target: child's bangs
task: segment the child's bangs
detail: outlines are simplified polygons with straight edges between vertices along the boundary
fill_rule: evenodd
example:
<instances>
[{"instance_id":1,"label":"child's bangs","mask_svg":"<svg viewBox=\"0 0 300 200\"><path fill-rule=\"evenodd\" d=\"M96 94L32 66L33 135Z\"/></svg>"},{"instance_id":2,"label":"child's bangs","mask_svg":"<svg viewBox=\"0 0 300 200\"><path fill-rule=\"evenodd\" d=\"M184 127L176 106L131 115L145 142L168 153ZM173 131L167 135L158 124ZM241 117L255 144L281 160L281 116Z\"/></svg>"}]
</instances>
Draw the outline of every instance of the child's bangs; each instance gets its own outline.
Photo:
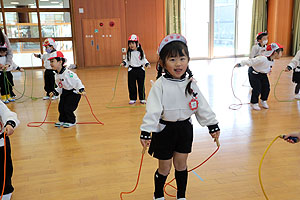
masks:
<instances>
[{"instance_id":1,"label":"child's bangs","mask_svg":"<svg viewBox=\"0 0 300 200\"><path fill-rule=\"evenodd\" d=\"M166 50L167 53L166 57L170 57L185 56L189 57L189 55L186 45L185 45L181 42L173 42L165 46L168 48L166 49L167 51Z\"/></svg>"}]
</instances>

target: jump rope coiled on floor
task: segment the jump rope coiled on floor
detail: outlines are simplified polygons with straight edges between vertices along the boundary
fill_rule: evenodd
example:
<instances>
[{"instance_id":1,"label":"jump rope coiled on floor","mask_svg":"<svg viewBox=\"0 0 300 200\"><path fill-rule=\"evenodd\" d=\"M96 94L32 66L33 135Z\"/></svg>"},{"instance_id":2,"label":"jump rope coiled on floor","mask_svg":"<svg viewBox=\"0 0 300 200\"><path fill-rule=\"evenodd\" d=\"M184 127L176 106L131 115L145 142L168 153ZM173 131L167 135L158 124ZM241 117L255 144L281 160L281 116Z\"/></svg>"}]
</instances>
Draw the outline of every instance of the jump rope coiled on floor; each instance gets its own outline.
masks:
<instances>
[{"instance_id":1,"label":"jump rope coiled on floor","mask_svg":"<svg viewBox=\"0 0 300 200\"><path fill-rule=\"evenodd\" d=\"M233 88L233 77L235 66L232 70L231 81L231 87L234 98L238 100L240 102L237 104L231 104L229 107L229 109L233 110L237 110L241 108L243 104L244 105L251 104L249 103L242 103L242 102L236 95Z\"/></svg>"},{"instance_id":2,"label":"jump rope coiled on floor","mask_svg":"<svg viewBox=\"0 0 300 200\"><path fill-rule=\"evenodd\" d=\"M49 103L47 108L45 117L43 121L41 122L30 122L26 125L29 127L39 127L43 125L44 124L53 124L56 122L46 122L46 119L48 115L49 109L51 104L51 100L49 100ZM92 114L96 121L97 122L76 122L76 124L97 124L104 125L104 123L99 120L94 113L88 98L86 95L84 96L89 106L91 113ZM37 125L32 125L34 124L39 124Z\"/></svg>"},{"instance_id":3,"label":"jump rope coiled on floor","mask_svg":"<svg viewBox=\"0 0 300 200\"><path fill-rule=\"evenodd\" d=\"M135 186L131 191L127 192L121 192L120 195L120 199L123 200L123 194L130 194L132 193L137 189L139 182L142 166L145 152L146 152L147 147L144 147L142 151L142 154L139 169L137 179ZM188 170L188 172L194 171L195 170L201 166L205 163L212 157L217 153L220 147L220 144L218 139L216 139L217 149L207 158L201 163L195 167L191 168L193 169ZM166 186L168 186L168 185L172 187L176 190L178 189L174 186L169 183L173 182L175 179L174 177L171 181L167 182L164 186L164 191L166 194L167 195L171 197L177 197L166 192Z\"/></svg>"}]
</instances>

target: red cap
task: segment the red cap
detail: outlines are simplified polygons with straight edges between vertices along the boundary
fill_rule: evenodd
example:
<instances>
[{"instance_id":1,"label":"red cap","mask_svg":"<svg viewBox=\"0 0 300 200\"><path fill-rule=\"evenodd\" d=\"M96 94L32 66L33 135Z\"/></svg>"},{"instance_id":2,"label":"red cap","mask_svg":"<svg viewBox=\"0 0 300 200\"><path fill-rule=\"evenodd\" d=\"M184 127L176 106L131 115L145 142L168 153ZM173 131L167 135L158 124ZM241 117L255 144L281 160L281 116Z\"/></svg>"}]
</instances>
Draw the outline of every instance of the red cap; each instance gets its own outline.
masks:
<instances>
[{"instance_id":1,"label":"red cap","mask_svg":"<svg viewBox=\"0 0 300 200\"><path fill-rule=\"evenodd\" d=\"M43 44L43 46L49 46L49 45L53 46L54 49L58 48L57 47L54 39L52 38L49 38L45 39L45 40Z\"/></svg>"},{"instance_id":2,"label":"red cap","mask_svg":"<svg viewBox=\"0 0 300 200\"><path fill-rule=\"evenodd\" d=\"M65 63L66 62L66 58L64 58L64 56L62 52L60 51L56 51L50 54L50 58L47 59L50 60L54 58L58 58L57 57L65 59Z\"/></svg>"},{"instance_id":3,"label":"red cap","mask_svg":"<svg viewBox=\"0 0 300 200\"><path fill-rule=\"evenodd\" d=\"M130 35L130 37L128 39L128 41L134 41L138 42L139 40L138 36L134 34Z\"/></svg>"},{"instance_id":4,"label":"red cap","mask_svg":"<svg viewBox=\"0 0 300 200\"><path fill-rule=\"evenodd\" d=\"M278 49L283 48L283 46L278 43L272 43L268 45L267 44L265 55L267 56L271 56L274 52L275 51Z\"/></svg>"}]
</instances>

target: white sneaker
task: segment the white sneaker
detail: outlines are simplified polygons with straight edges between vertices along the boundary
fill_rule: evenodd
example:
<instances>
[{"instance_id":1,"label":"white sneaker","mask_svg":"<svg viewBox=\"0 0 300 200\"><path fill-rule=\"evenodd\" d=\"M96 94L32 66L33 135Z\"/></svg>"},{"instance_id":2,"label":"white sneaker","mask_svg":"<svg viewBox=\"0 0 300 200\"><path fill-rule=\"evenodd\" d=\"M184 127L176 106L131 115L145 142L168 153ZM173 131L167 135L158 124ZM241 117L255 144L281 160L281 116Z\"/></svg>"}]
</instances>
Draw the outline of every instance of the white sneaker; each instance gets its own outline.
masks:
<instances>
[{"instance_id":1,"label":"white sneaker","mask_svg":"<svg viewBox=\"0 0 300 200\"><path fill-rule=\"evenodd\" d=\"M165 198L163 197L157 198L153 197L153 200L165 200Z\"/></svg>"},{"instance_id":2,"label":"white sneaker","mask_svg":"<svg viewBox=\"0 0 300 200\"><path fill-rule=\"evenodd\" d=\"M295 97L295 99L300 99L300 94L296 94Z\"/></svg>"},{"instance_id":3,"label":"white sneaker","mask_svg":"<svg viewBox=\"0 0 300 200\"><path fill-rule=\"evenodd\" d=\"M56 96L54 96L50 99L55 100L59 98L60 97Z\"/></svg>"},{"instance_id":4,"label":"white sneaker","mask_svg":"<svg viewBox=\"0 0 300 200\"><path fill-rule=\"evenodd\" d=\"M129 104L135 104L136 102L136 100L131 100L130 99Z\"/></svg>"},{"instance_id":5,"label":"white sneaker","mask_svg":"<svg viewBox=\"0 0 300 200\"><path fill-rule=\"evenodd\" d=\"M140 100L141 105L142 104L146 104L146 100Z\"/></svg>"},{"instance_id":6,"label":"white sneaker","mask_svg":"<svg viewBox=\"0 0 300 200\"><path fill-rule=\"evenodd\" d=\"M10 200L12 195L12 193L7 194L3 195L2 200ZM0 196L1 196L1 195L0 194Z\"/></svg>"},{"instance_id":7,"label":"white sneaker","mask_svg":"<svg viewBox=\"0 0 300 200\"><path fill-rule=\"evenodd\" d=\"M267 101L261 101L261 104L263 108L268 109L269 107L267 103Z\"/></svg>"},{"instance_id":8,"label":"white sneaker","mask_svg":"<svg viewBox=\"0 0 300 200\"><path fill-rule=\"evenodd\" d=\"M259 103L254 103L256 104L251 104L252 109L257 110L261 110L261 109L258 104Z\"/></svg>"},{"instance_id":9,"label":"white sneaker","mask_svg":"<svg viewBox=\"0 0 300 200\"><path fill-rule=\"evenodd\" d=\"M68 128L76 125L76 123L72 124L73 123L64 123L63 126L64 128Z\"/></svg>"},{"instance_id":10,"label":"white sneaker","mask_svg":"<svg viewBox=\"0 0 300 200\"><path fill-rule=\"evenodd\" d=\"M49 96L45 96L44 95L43 100L47 100L51 98Z\"/></svg>"},{"instance_id":11,"label":"white sneaker","mask_svg":"<svg viewBox=\"0 0 300 200\"><path fill-rule=\"evenodd\" d=\"M64 122L56 122L55 125L55 127L60 127L64 125Z\"/></svg>"}]
</instances>

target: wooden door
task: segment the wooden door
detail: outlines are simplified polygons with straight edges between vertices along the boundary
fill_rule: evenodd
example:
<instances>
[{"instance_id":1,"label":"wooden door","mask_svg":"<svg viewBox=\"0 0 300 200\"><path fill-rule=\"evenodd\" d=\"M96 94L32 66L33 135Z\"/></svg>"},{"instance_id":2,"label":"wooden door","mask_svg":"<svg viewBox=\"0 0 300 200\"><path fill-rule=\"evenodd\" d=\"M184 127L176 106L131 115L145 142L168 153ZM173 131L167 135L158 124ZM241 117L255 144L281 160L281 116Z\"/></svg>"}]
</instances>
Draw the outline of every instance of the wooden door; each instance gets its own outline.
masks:
<instances>
[{"instance_id":1,"label":"wooden door","mask_svg":"<svg viewBox=\"0 0 300 200\"><path fill-rule=\"evenodd\" d=\"M84 58L84 62L85 66L97 66L98 64L96 57L97 57L96 47L95 43L94 24L94 20L92 19L82 19L83 35L83 44L84 48L83 50Z\"/></svg>"}]
</instances>

